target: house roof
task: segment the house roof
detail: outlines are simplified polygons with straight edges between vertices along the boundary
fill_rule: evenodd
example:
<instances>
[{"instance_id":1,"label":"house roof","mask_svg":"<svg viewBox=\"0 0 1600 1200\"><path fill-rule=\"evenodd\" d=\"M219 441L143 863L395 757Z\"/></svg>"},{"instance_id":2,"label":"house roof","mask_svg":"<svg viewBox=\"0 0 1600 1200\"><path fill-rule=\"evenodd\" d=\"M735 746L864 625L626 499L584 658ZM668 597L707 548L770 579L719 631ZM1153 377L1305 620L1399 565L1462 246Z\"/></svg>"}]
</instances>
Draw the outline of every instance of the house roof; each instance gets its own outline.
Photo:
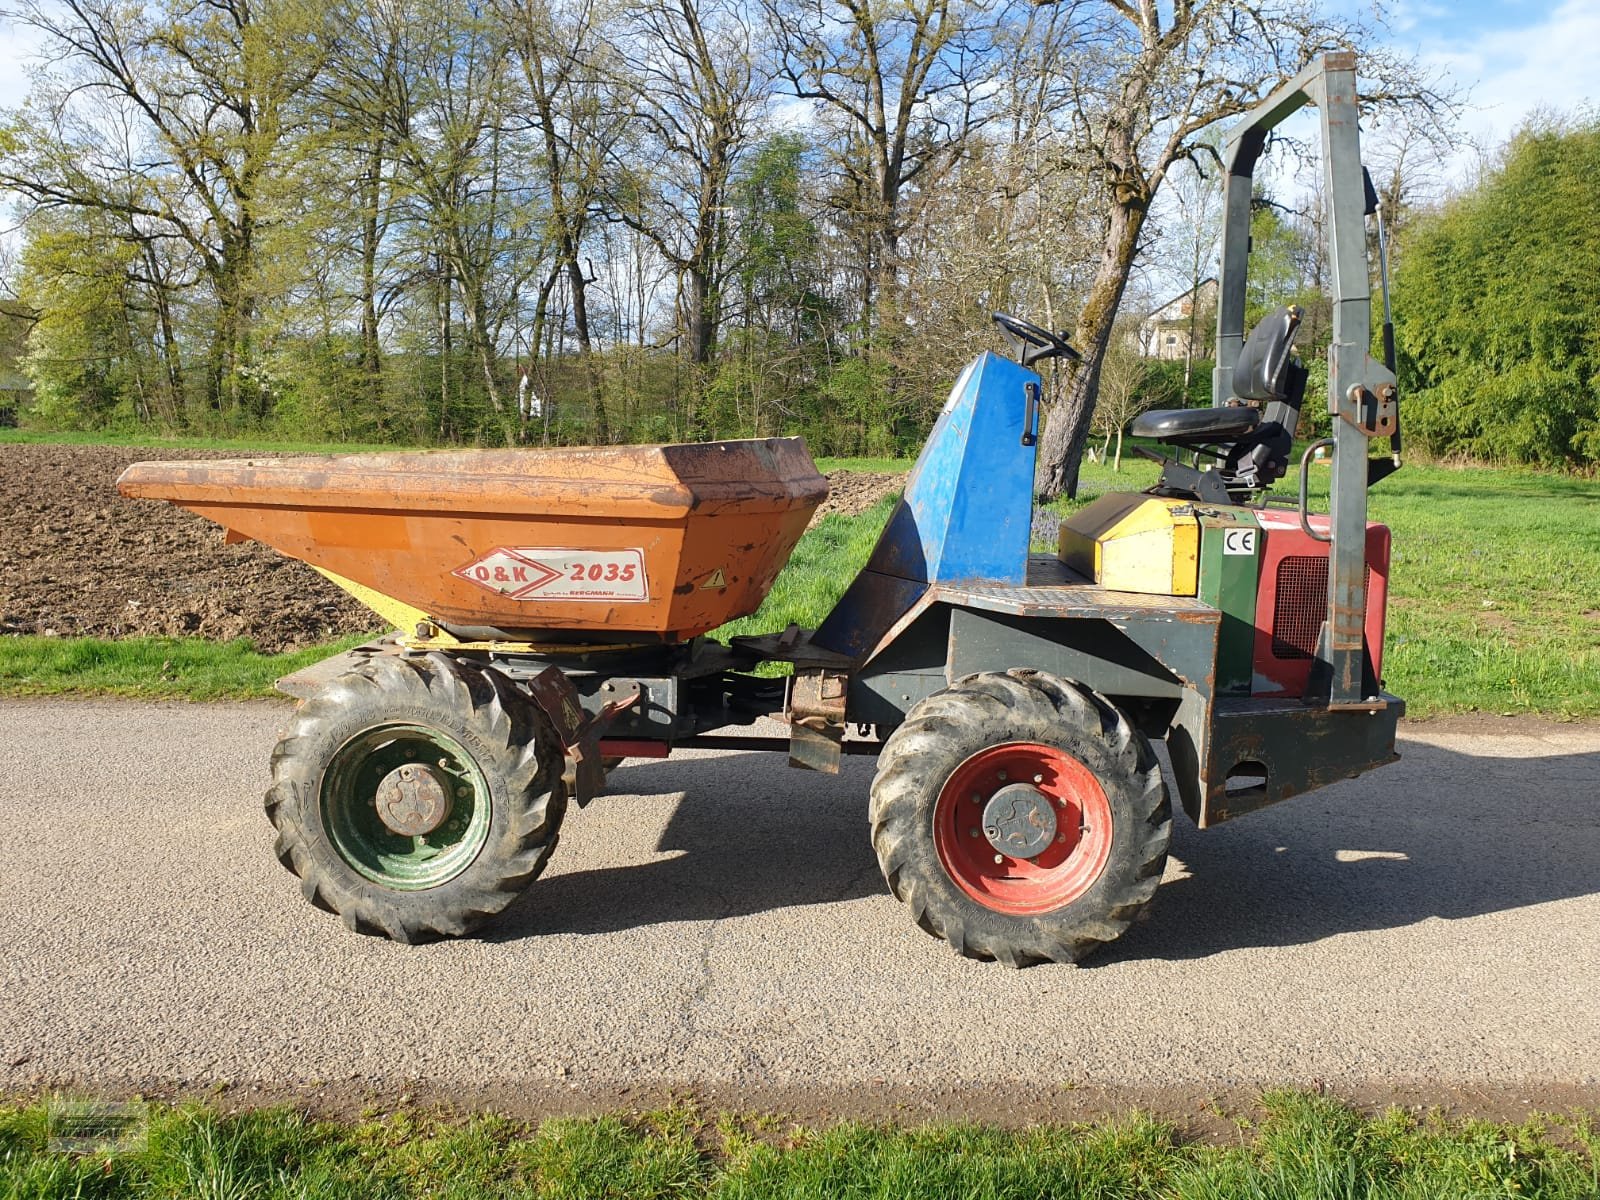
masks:
<instances>
[{"instance_id":1,"label":"house roof","mask_svg":"<svg viewBox=\"0 0 1600 1200\"><path fill-rule=\"evenodd\" d=\"M1185 290L1154 309L1145 318L1146 322L1154 322L1158 323L1169 318L1165 315L1167 311L1190 299L1193 294L1203 291L1208 288L1215 288L1217 281L1213 275L1202 280L1195 286ZM1174 319L1178 314L1173 314Z\"/></svg>"}]
</instances>

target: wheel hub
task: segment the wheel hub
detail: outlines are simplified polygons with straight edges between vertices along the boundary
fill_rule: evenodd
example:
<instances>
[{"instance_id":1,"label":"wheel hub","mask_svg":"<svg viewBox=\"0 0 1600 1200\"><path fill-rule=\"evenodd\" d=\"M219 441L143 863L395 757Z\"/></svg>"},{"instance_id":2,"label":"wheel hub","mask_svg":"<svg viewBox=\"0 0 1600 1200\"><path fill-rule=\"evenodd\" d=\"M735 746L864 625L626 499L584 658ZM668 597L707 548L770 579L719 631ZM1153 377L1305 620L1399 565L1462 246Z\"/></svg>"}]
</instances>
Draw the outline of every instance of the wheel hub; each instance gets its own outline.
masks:
<instances>
[{"instance_id":1,"label":"wheel hub","mask_svg":"<svg viewBox=\"0 0 1600 1200\"><path fill-rule=\"evenodd\" d=\"M440 827L448 818L450 811L450 785L436 768L425 764L409 763L390 770L378 784L375 796L376 811L385 826L394 833L410 837L426 836Z\"/></svg>"},{"instance_id":2,"label":"wheel hub","mask_svg":"<svg viewBox=\"0 0 1600 1200\"><path fill-rule=\"evenodd\" d=\"M1013 783L1001 788L990 798L983 811L982 829L990 845L998 852L1015 859L1032 860L1053 844L1057 834L1057 820L1054 806L1049 798L1036 787L1025 783Z\"/></svg>"}]
</instances>

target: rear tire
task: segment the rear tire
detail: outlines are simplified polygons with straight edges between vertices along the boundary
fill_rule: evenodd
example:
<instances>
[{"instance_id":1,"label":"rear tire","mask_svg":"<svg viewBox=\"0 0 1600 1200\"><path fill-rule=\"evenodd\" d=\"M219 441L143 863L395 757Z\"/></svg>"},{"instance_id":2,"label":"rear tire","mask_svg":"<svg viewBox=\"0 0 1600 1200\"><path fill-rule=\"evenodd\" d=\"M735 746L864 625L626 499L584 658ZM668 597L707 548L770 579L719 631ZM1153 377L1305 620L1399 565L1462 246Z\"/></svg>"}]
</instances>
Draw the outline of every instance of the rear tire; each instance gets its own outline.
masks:
<instances>
[{"instance_id":1,"label":"rear tire","mask_svg":"<svg viewBox=\"0 0 1600 1200\"><path fill-rule=\"evenodd\" d=\"M1119 936L1153 897L1164 870L1171 833L1170 807L1160 769L1148 741L1112 703L1083 685L1028 669L968 676L918 703L884 745L871 794L872 841L886 881L922 928L968 957L999 960L1017 968L1043 959L1071 963ZM1018 838L1043 840L1011 853L987 806L1003 787L1021 798L1024 814L1035 801L1047 811L1020 827Z\"/></svg>"},{"instance_id":2,"label":"rear tire","mask_svg":"<svg viewBox=\"0 0 1600 1200\"><path fill-rule=\"evenodd\" d=\"M302 880L302 893L316 906L339 914L350 929L406 943L468 933L499 913L541 872L555 846L566 803L560 746L548 719L496 671L435 654L420 658L381 655L336 679L299 707L272 758L273 781L264 803L277 833L276 856Z\"/></svg>"}]
</instances>

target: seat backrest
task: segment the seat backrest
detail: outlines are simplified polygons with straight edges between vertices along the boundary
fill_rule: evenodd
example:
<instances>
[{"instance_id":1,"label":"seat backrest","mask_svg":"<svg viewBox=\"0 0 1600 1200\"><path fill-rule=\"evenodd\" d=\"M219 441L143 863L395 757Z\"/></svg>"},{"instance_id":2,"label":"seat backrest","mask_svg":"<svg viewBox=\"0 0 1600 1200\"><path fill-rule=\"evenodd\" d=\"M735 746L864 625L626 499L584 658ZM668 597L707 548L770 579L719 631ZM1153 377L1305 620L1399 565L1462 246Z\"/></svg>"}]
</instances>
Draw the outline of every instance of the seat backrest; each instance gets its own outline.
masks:
<instances>
[{"instance_id":1,"label":"seat backrest","mask_svg":"<svg viewBox=\"0 0 1600 1200\"><path fill-rule=\"evenodd\" d=\"M1243 346L1233 374L1233 392L1240 400L1264 402L1263 424L1279 423L1291 437L1295 438L1308 375L1307 370L1293 358L1293 341L1303 313L1298 305L1280 307L1253 328Z\"/></svg>"},{"instance_id":2,"label":"seat backrest","mask_svg":"<svg viewBox=\"0 0 1600 1200\"><path fill-rule=\"evenodd\" d=\"M1234 368L1232 383L1234 396L1242 400L1263 402L1286 400L1294 336L1303 312L1296 304L1280 307L1254 327L1246 339Z\"/></svg>"}]
</instances>

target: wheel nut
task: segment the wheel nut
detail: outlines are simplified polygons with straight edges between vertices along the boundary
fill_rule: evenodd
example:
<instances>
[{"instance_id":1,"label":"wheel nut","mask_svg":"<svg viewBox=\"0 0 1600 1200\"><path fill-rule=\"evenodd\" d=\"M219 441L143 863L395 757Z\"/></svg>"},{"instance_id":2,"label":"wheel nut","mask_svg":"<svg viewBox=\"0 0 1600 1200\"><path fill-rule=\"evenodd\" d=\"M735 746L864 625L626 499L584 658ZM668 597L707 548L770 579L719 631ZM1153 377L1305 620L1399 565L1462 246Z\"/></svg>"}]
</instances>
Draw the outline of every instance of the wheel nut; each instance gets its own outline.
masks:
<instances>
[{"instance_id":1,"label":"wheel nut","mask_svg":"<svg viewBox=\"0 0 1600 1200\"><path fill-rule=\"evenodd\" d=\"M997 865L1004 863L1004 856L999 854L995 854L994 860Z\"/></svg>"},{"instance_id":2,"label":"wheel nut","mask_svg":"<svg viewBox=\"0 0 1600 1200\"><path fill-rule=\"evenodd\" d=\"M1008 775L1006 771L1002 770L997 773L998 778L1001 782L1005 782L1008 778Z\"/></svg>"},{"instance_id":3,"label":"wheel nut","mask_svg":"<svg viewBox=\"0 0 1600 1200\"><path fill-rule=\"evenodd\" d=\"M969 835L974 838L979 837L979 829L975 828L970 828Z\"/></svg>"},{"instance_id":4,"label":"wheel nut","mask_svg":"<svg viewBox=\"0 0 1600 1200\"><path fill-rule=\"evenodd\" d=\"M1036 784L1041 784L1044 778L1042 774L1035 774L1033 777L1033 782Z\"/></svg>"}]
</instances>

